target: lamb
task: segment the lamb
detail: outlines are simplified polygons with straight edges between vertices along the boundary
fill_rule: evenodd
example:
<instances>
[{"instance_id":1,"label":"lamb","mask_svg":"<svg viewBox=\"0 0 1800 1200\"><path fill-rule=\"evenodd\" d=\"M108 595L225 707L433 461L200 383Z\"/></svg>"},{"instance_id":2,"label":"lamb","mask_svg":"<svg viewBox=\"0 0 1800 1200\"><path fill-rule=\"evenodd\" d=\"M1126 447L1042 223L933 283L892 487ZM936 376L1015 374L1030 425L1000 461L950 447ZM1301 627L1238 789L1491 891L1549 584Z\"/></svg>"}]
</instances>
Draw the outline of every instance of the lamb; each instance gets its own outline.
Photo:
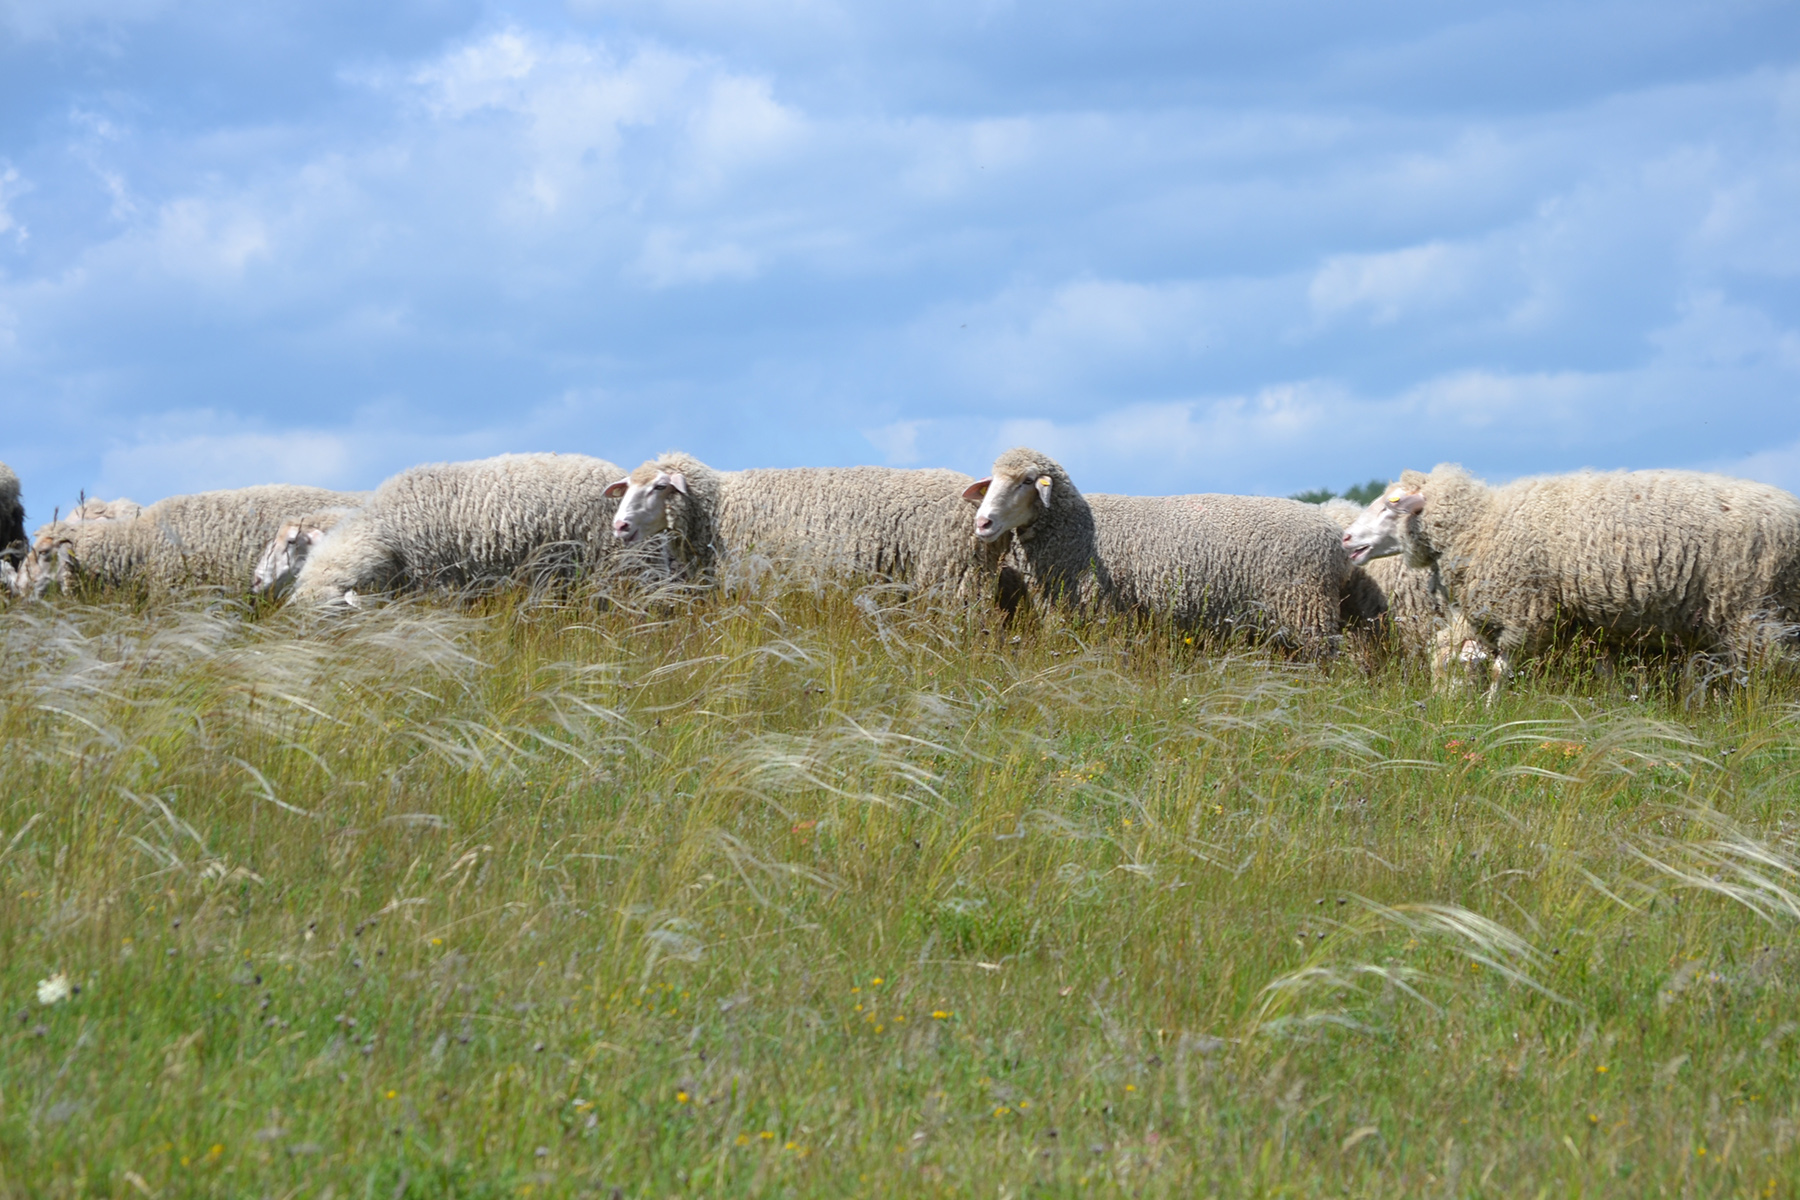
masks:
<instances>
[{"instance_id":1,"label":"lamb","mask_svg":"<svg viewBox=\"0 0 1800 1200\"><path fill-rule=\"evenodd\" d=\"M105 587L139 583L164 591L184 585L247 586L258 555L281 523L291 515L355 498L329 489L292 485L268 485L170 497L149 506L134 517L49 523L35 532L32 549L19 573L17 588L23 595L40 596L53 577L66 588L82 579Z\"/></svg>"},{"instance_id":2,"label":"lamb","mask_svg":"<svg viewBox=\"0 0 1800 1200\"><path fill-rule=\"evenodd\" d=\"M991 597L1010 614L1021 596L1016 574L1001 570L1004 547L977 540L969 526L968 476L951 470L876 467L765 469L719 472L687 454L671 453L643 464L610 489L621 498L613 529L621 543L629 546L666 530L672 570L679 577L695 583L716 582L727 560L754 555L814 565L850 574L911 582L915 587L938 590L955 603Z\"/></svg>"},{"instance_id":3,"label":"lamb","mask_svg":"<svg viewBox=\"0 0 1800 1200\"><path fill-rule=\"evenodd\" d=\"M403 587L464 586L504 579L559 548L569 552L575 570L605 566L616 552L608 535L615 504L605 493L622 472L613 463L583 454L506 454L482 460L425 465L408 469L384 481L358 512L342 520L313 544L293 583L291 603L355 602L357 594Z\"/></svg>"},{"instance_id":4,"label":"lamb","mask_svg":"<svg viewBox=\"0 0 1800 1200\"><path fill-rule=\"evenodd\" d=\"M1048 600L1165 616L1180 628L1248 629L1293 647L1324 654L1333 652L1349 570L1338 526L1315 506L1289 500L1225 495L1198 495L1154 498L1081 494L1060 464L1039 452L1020 447L1000 455L989 478L971 484L967 496L981 501L974 520L977 536L988 543L1016 534L1015 555L1032 590Z\"/></svg>"},{"instance_id":5,"label":"lamb","mask_svg":"<svg viewBox=\"0 0 1800 1200\"><path fill-rule=\"evenodd\" d=\"M1346 549L1358 564L1382 553L1401 553L1414 568L1436 570L1448 605L1490 658L1490 699L1497 696L1516 663L1543 652L1559 625L1583 626L1607 637L1642 635L1669 637L1693 651L1722 653L1736 666L1792 635L1792 622L1800 613L1800 500L1778 488L1723 476L1687 471L1588 472L1525 478L1497 488L1476 480L1459 466L1443 463L1427 475L1412 470L1345 533Z\"/></svg>"}]
</instances>

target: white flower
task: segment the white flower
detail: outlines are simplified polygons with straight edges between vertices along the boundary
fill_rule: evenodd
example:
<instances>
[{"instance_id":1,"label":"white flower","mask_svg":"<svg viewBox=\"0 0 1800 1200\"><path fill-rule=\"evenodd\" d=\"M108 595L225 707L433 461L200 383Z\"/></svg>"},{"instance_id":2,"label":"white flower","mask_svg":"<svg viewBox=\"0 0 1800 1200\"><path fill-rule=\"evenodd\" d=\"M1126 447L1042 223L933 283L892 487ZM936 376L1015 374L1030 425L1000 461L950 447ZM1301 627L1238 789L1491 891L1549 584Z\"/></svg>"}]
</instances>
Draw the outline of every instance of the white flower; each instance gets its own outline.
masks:
<instances>
[{"instance_id":1,"label":"white flower","mask_svg":"<svg viewBox=\"0 0 1800 1200\"><path fill-rule=\"evenodd\" d=\"M39 981L37 985L37 999L41 1005L50 1005L67 999L72 993L71 983L65 973L57 972L48 978Z\"/></svg>"}]
</instances>

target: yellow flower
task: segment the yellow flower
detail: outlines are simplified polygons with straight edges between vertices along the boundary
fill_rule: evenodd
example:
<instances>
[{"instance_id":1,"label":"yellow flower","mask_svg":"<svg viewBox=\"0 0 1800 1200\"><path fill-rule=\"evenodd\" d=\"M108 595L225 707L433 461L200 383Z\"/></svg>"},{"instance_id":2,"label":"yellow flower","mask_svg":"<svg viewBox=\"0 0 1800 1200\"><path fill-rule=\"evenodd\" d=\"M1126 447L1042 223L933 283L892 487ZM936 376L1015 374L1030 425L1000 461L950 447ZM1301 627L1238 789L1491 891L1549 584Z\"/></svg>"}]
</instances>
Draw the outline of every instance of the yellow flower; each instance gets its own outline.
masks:
<instances>
[{"instance_id":1,"label":"yellow flower","mask_svg":"<svg viewBox=\"0 0 1800 1200\"><path fill-rule=\"evenodd\" d=\"M1602 1064L1596 1067L1596 1074L1603 1074L1607 1073L1609 1069L1607 1065Z\"/></svg>"},{"instance_id":2,"label":"yellow flower","mask_svg":"<svg viewBox=\"0 0 1800 1200\"><path fill-rule=\"evenodd\" d=\"M1135 1086L1136 1085L1128 1084L1124 1087L1127 1092L1134 1092L1137 1090Z\"/></svg>"},{"instance_id":3,"label":"yellow flower","mask_svg":"<svg viewBox=\"0 0 1800 1200\"><path fill-rule=\"evenodd\" d=\"M430 944L434 946L441 946L443 943L443 938L435 937L430 940Z\"/></svg>"},{"instance_id":4,"label":"yellow flower","mask_svg":"<svg viewBox=\"0 0 1800 1200\"><path fill-rule=\"evenodd\" d=\"M934 1010L931 1015L933 1019L939 1020L943 1020L947 1019L951 1016L950 1012L943 1010Z\"/></svg>"},{"instance_id":5,"label":"yellow flower","mask_svg":"<svg viewBox=\"0 0 1800 1200\"><path fill-rule=\"evenodd\" d=\"M853 1011L860 1012L864 1011L864 1006L859 1003L854 1006Z\"/></svg>"},{"instance_id":6,"label":"yellow flower","mask_svg":"<svg viewBox=\"0 0 1800 1200\"><path fill-rule=\"evenodd\" d=\"M739 1146L749 1145L751 1140L748 1134L741 1133L735 1138L735 1143Z\"/></svg>"},{"instance_id":7,"label":"yellow flower","mask_svg":"<svg viewBox=\"0 0 1800 1200\"><path fill-rule=\"evenodd\" d=\"M882 977L877 977L871 980L871 986L879 986L883 984L884 980Z\"/></svg>"},{"instance_id":8,"label":"yellow flower","mask_svg":"<svg viewBox=\"0 0 1800 1200\"><path fill-rule=\"evenodd\" d=\"M1122 819L1122 824L1127 827L1133 826L1133 821L1128 818Z\"/></svg>"},{"instance_id":9,"label":"yellow flower","mask_svg":"<svg viewBox=\"0 0 1800 1200\"><path fill-rule=\"evenodd\" d=\"M208 1158L216 1159L223 1155L224 1149L224 1145L215 1143L208 1149Z\"/></svg>"},{"instance_id":10,"label":"yellow flower","mask_svg":"<svg viewBox=\"0 0 1800 1200\"><path fill-rule=\"evenodd\" d=\"M799 1148L797 1142L789 1141L784 1146L784 1150L793 1151Z\"/></svg>"},{"instance_id":11,"label":"yellow flower","mask_svg":"<svg viewBox=\"0 0 1800 1200\"><path fill-rule=\"evenodd\" d=\"M676 1094L676 1099L679 1104L685 1104L689 1102L690 1098L688 1093L684 1091L678 1090Z\"/></svg>"},{"instance_id":12,"label":"yellow flower","mask_svg":"<svg viewBox=\"0 0 1800 1200\"><path fill-rule=\"evenodd\" d=\"M859 994L862 988L858 987L854 987L850 990L852 994Z\"/></svg>"},{"instance_id":13,"label":"yellow flower","mask_svg":"<svg viewBox=\"0 0 1800 1200\"><path fill-rule=\"evenodd\" d=\"M386 1098L390 1100L395 1099L398 1091L391 1089L386 1092Z\"/></svg>"},{"instance_id":14,"label":"yellow flower","mask_svg":"<svg viewBox=\"0 0 1800 1200\"><path fill-rule=\"evenodd\" d=\"M775 1133L765 1130L759 1133L759 1139L766 1141L772 1141L775 1137Z\"/></svg>"}]
</instances>

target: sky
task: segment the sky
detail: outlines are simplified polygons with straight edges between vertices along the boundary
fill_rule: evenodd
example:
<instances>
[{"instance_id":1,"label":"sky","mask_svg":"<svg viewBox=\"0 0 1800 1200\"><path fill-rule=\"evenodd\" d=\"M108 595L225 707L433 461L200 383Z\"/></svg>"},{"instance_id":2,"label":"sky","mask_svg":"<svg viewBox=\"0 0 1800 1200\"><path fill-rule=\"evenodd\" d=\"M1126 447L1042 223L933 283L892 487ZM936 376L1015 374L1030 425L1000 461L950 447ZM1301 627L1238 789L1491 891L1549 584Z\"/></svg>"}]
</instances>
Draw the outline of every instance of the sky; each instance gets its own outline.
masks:
<instances>
[{"instance_id":1,"label":"sky","mask_svg":"<svg viewBox=\"0 0 1800 1200\"><path fill-rule=\"evenodd\" d=\"M1124 0L594 0L496 5L478 1L0 0L0 457L19 473L33 521L85 494L137 498L279 480L362 488L414 463L541 449L595 454L627 467L674 447L724 468L874 463L984 471L999 449L1028 443L1059 458L1086 491L1294 493L1458 461L1491 480L1575 468L1697 467L1800 488L1800 23L1785 0L1530 3Z\"/></svg>"}]
</instances>

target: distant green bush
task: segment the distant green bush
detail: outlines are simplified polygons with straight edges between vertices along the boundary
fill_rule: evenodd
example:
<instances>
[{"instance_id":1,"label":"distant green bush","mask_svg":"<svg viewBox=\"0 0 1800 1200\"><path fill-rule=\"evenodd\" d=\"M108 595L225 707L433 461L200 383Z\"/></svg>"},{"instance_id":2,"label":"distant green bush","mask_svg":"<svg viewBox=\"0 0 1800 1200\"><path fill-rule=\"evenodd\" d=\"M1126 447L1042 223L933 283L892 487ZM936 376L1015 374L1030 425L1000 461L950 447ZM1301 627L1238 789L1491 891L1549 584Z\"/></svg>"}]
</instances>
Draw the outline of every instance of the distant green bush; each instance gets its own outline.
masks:
<instances>
[{"instance_id":1,"label":"distant green bush","mask_svg":"<svg viewBox=\"0 0 1800 1200\"><path fill-rule=\"evenodd\" d=\"M1386 491L1388 482L1380 478L1374 478L1362 484L1352 486L1340 491L1325 488L1313 489L1294 494L1289 498L1305 503L1320 504L1339 496L1360 505L1367 505Z\"/></svg>"}]
</instances>

